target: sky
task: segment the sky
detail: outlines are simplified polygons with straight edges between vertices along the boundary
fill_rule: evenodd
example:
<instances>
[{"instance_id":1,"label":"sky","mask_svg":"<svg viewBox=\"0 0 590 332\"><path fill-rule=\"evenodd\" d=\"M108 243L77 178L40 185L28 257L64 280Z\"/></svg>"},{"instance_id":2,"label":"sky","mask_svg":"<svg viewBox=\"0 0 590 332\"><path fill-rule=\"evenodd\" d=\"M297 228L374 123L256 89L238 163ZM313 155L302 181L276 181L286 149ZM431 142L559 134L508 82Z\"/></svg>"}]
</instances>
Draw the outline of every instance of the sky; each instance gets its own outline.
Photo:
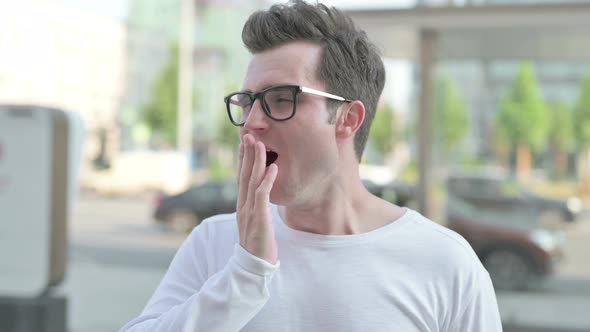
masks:
<instances>
[{"instance_id":1,"label":"sky","mask_svg":"<svg viewBox=\"0 0 590 332\"><path fill-rule=\"evenodd\" d=\"M323 0L319 1L326 5L344 9L371 8L385 8L408 7L413 6L416 2L416 0Z\"/></svg>"},{"instance_id":2,"label":"sky","mask_svg":"<svg viewBox=\"0 0 590 332\"><path fill-rule=\"evenodd\" d=\"M122 20L126 19L129 4L132 0L52 0L53 2L62 4L66 6L97 14L99 15ZM172 2L176 0L168 0Z\"/></svg>"},{"instance_id":3,"label":"sky","mask_svg":"<svg viewBox=\"0 0 590 332\"><path fill-rule=\"evenodd\" d=\"M124 20L126 17L129 4L132 0L51 0L53 1L71 7L94 13L103 16ZM385 8L394 6L397 7L405 7L412 6L417 0L323 0L322 3L331 6L335 6L343 9L364 8ZM286 2L284 1L275 1L269 0L268 3L277 2ZM9 0L0 0L1 1L11 1ZM167 0L170 1L178 1L176 0Z\"/></svg>"}]
</instances>

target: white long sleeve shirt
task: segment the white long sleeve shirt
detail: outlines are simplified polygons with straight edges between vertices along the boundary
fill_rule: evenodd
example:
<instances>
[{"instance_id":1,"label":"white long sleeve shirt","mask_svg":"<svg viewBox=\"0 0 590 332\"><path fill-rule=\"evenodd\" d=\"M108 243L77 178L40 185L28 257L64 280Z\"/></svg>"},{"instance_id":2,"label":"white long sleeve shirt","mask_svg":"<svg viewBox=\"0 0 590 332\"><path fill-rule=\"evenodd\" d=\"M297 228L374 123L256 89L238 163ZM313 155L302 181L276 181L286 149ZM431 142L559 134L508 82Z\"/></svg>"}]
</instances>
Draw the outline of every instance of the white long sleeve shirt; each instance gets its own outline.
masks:
<instances>
[{"instance_id":1,"label":"white long sleeve shirt","mask_svg":"<svg viewBox=\"0 0 590 332\"><path fill-rule=\"evenodd\" d=\"M178 251L166 274L141 315L124 326L120 332L157 331L191 332L273 331L347 331L356 332L401 331L496 332L502 330L495 294L488 274L467 242L456 233L425 218L409 208L400 219L370 232L352 235L321 235L292 230L280 218L277 207L272 205L280 263L273 265L250 254L239 245L235 214L215 216L206 220L193 231Z\"/></svg>"}]
</instances>

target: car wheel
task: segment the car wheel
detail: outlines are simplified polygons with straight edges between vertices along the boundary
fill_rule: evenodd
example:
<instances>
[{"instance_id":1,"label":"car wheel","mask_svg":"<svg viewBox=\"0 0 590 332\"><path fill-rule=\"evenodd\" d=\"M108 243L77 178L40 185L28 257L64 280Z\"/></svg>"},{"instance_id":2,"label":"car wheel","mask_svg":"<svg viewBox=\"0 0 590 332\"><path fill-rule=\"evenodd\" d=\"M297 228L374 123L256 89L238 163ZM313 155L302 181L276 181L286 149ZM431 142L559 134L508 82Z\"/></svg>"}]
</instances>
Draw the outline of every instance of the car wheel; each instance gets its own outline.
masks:
<instances>
[{"instance_id":1,"label":"car wheel","mask_svg":"<svg viewBox=\"0 0 590 332\"><path fill-rule=\"evenodd\" d=\"M179 233L189 233L198 225L200 221L198 217L193 213L189 210L173 210L166 219L166 224L169 230Z\"/></svg>"},{"instance_id":2,"label":"car wheel","mask_svg":"<svg viewBox=\"0 0 590 332\"><path fill-rule=\"evenodd\" d=\"M502 249L498 249L488 253L483 259L483 264L489 273L495 288L498 290L524 290L530 288L536 282L536 276L532 264L529 259L522 254L514 250Z\"/></svg>"}]
</instances>

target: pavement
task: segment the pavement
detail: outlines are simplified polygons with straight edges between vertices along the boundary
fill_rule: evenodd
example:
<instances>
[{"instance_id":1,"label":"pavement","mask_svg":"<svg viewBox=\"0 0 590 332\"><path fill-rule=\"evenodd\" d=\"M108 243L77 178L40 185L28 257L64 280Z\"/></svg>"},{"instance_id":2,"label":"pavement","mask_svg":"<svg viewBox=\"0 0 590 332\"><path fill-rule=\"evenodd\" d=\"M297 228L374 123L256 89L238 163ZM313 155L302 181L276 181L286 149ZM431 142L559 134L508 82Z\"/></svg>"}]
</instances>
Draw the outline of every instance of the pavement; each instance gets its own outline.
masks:
<instances>
[{"instance_id":1,"label":"pavement","mask_svg":"<svg viewBox=\"0 0 590 332\"><path fill-rule=\"evenodd\" d=\"M151 292L156 288L166 269L144 268L98 264L91 261L75 261L70 262L70 268L65 283L55 292L67 295L68 299L68 325L71 332L96 332L117 331L128 321L139 314L149 299Z\"/></svg>"}]
</instances>

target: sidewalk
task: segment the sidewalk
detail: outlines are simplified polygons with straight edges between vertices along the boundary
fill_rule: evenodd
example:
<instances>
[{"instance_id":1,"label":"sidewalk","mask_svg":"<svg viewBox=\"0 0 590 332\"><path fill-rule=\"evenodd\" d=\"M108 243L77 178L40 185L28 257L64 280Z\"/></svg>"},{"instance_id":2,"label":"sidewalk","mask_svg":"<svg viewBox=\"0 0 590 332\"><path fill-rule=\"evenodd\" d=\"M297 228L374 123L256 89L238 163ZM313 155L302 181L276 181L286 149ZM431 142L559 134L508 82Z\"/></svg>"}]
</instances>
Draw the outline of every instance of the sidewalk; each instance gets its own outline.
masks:
<instances>
[{"instance_id":1,"label":"sidewalk","mask_svg":"<svg viewBox=\"0 0 590 332\"><path fill-rule=\"evenodd\" d=\"M498 293L497 295L501 316L505 325L514 326L521 326L529 328L539 328L539 332L545 329L559 331L576 331L585 332L590 331L590 297L589 293L573 294L539 293Z\"/></svg>"},{"instance_id":2,"label":"sidewalk","mask_svg":"<svg viewBox=\"0 0 590 332\"><path fill-rule=\"evenodd\" d=\"M125 323L138 315L144 307L166 271L161 269L139 268L133 268L118 266L107 266L90 262L77 261L70 264L68 275L63 285L58 289L59 293L67 295L68 301L68 320L69 332L93 332L118 331Z\"/></svg>"}]
</instances>

